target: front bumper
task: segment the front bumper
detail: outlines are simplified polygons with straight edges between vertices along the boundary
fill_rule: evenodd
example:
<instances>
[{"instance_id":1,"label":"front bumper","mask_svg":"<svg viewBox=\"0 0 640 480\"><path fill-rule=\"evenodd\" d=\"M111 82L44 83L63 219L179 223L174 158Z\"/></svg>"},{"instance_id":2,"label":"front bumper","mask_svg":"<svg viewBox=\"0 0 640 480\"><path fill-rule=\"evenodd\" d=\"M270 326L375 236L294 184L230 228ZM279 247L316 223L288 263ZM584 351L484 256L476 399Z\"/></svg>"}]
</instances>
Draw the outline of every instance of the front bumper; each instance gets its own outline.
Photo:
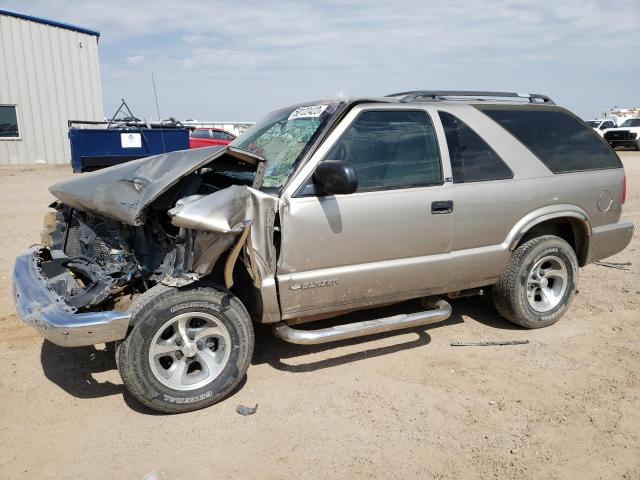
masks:
<instances>
[{"instance_id":1,"label":"front bumper","mask_svg":"<svg viewBox=\"0 0 640 480\"><path fill-rule=\"evenodd\" d=\"M40 252L47 247L35 245L16 258L13 276L14 299L18 313L23 320L37 330L48 340L58 345L67 347L91 345L123 339L126 335L129 324L130 316L127 312L107 311L76 313L76 309L68 305L63 298L49 287L39 268L38 262Z\"/></svg>"},{"instance_id":2,"label":"front bumper","mask_svg":"<svg viewBox=\"0 0 640 480\"><path fill-rule=\"evenodd\" d=\"M640 140L636 139L632 139L634 140L606 140L610 145L610 146L614 148L619 147L630 147L634 148L639 146L640 144Z\"/></svg>"}]
</instances>

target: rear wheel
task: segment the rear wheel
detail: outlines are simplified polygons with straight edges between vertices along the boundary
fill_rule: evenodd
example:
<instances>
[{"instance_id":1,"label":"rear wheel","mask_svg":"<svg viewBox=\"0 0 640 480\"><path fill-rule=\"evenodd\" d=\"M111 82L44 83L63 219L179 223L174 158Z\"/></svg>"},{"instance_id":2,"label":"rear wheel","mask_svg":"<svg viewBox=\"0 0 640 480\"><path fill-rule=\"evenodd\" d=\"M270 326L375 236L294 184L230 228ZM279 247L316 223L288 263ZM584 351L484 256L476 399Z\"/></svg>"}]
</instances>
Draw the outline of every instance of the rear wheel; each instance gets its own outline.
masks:
<instances>
[{"instance_id":1,"label":"rear wheel","mask_svg":"<svg viewBox=\"0 0 640 480\"><path fill-rule=\"evenodd\" d=\"M125 340L118 346L117 354L119 370L126 388L137 399L154 410L166 413L176 413L199 409L218 402L231 393L244 377L252 356L254 341L253 330L250 318L241 302L229 292L219 287L196 287L180 289L158 285L139 297L131 306L133 328Z\"/></svg>"},{"instance_id":2,"label":"rear wheel","mask_svg":"<svg viewBox=\"0 0 640 480\"><path fill-rule=\"evenodd\" d=\"M578 274L578 262L574 251L567 242L556 236L547 235L534 238L522 244L513 252L505 270L499 281L493 288L493 301L499 313L508 320L527 328L538 328L548 326L554 323L563 315L575 296Z\"/></svg>"}]
</instances>

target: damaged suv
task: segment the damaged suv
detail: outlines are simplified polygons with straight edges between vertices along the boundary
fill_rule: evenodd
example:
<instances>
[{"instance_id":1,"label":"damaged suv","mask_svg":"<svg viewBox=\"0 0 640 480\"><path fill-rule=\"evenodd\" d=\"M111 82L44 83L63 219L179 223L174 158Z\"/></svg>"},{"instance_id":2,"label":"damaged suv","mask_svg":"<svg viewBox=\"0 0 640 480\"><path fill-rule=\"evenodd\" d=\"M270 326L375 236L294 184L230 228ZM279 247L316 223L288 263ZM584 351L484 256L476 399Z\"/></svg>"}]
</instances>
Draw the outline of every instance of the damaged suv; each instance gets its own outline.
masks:
<instances>
[{"instance_id":1,"label":"damaged suv","mask_svg":"<svg viewBox=\"0 0 640 480\"><path fill-rule=\"evenodd\" d=\"M273 112L230 145L169 153L83 174L49 188L58 200L46 218L42 241L17 258L14 273L15 300L20 316L55 344L72 347L115 341L117 365L126 388L145 405L162 412L181 412L209 406L230 394L240 383L250 363L254 345L253 322L273 325L273 334L286 341L303 344L319 343L440 322L452 313L445 298L488 291L502 316L528 329L552 325L567 311L576 291L579 267L622 251L631 240L634 224L620 221L625 194L625 174L618 156L589 126L545 96L506 93L415 91L368 99L330 99L293 106ZM297 325L352 311L426 297L422 311L316 329Z\"/></svg>"}]
</instances>

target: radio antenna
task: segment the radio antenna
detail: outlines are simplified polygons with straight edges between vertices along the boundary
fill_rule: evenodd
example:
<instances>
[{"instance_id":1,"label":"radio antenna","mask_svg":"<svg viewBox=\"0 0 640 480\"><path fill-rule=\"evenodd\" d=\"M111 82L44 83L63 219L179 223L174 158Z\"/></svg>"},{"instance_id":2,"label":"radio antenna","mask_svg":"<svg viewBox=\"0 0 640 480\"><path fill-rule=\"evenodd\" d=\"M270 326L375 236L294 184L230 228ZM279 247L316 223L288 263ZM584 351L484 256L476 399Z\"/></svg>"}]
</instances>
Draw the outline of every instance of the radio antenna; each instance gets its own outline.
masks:
<instances>
[{"instance_id":1,"label":"radio antenna","mask_svg":"<svg viewBox=\"0 0 640 480\"><path fill-rule=\"evenodd\" d=\"M164 137L162 124L162 120L160 114L159 104L158 99L154 73L152 71L152 81L154 92L156 106L158 118L158 120L160 124L161 138L163 147L163 150L166 154L166 147Z\"/></svg>"}]
</instances>

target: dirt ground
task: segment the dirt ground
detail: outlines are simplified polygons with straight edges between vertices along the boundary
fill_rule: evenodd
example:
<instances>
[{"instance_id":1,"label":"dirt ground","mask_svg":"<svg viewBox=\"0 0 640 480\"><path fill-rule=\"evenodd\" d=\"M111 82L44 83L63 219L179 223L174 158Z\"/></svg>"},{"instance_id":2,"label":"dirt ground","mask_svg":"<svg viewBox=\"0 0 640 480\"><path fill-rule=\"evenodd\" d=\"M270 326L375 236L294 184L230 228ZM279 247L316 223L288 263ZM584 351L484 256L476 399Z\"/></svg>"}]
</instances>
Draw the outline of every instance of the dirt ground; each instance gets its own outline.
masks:
<instances>
[{"instance_id":1,"label":"dirt ground","mask_svg":"<svg viewBox=\"0 0 640 480\"><path fill-rule=\"evenodd\" d=\"M11 296L11 268L16 254L38 240L43 214L51 198L45 187L72 174L68 168L31 167L0 170L0 478L147 479L252 478L444 478L640 479L640 235L637 230L631 246L610 261L633 263L628 271L592 265L580 270L579 292L568 314L555 326L535 331L522 330L499 318L491 305L481 297L452 301L454 316L444 323L401 333L314 347L289 345L271 336L267 328L258 328L255 355L245 383L231 398L203 411L173 416L156 415L140 406L124 390L110 352L93 348L63 349L45 341L17 319ZM640 224L640 152L621 153L627 171L628 195L623 216ZM494 347L451 347L449 342L526 339L529 345ZM256 414L244 418L234 412L236 405L259 406Z\"/></svg>"}]
</instances>

